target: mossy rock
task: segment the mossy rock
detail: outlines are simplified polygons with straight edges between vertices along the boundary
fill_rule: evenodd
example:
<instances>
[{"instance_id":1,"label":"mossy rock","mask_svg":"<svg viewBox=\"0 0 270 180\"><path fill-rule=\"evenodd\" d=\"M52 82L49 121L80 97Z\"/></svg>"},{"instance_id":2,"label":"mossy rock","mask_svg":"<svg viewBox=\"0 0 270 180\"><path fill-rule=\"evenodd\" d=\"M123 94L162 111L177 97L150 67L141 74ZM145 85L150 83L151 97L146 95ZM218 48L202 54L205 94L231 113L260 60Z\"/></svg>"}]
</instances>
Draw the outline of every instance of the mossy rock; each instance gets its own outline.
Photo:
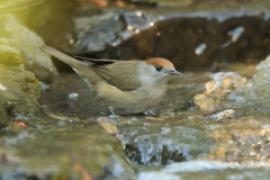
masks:
<instances>
[{"instance_id":1,"label":"mossy rock","mask_svg":"<svg viewBox=\"0 0 270 180\"><path fill-rule=\"evenodd\" d=\"M14 116L19 114L26 115L32 115L38 111L39 107L38 99L40 95L40 89L39 82L36 78L33 73L26 71L23 67L11 66L0 65L0 100L1 98L0 105L0 116L5 118L0 119L0 123L6 124L7 120L7 116Z\"/></svg>"},{"instance_id":2,"label":"mossy rock","mask_svg":"<svg viewBox=\"0 0 270 180\"><path fill-rule=\"evenodd\" d=\"M21 52L16 46L16 42L13 40L6 38L0 38L0 64L4 64L10 66L10 65L14 66L24 64L24 59Z\"/></svg>"},{"instance_id":3,"label":"mossy rock","mask_svg":"<svg viewBox=\"0 0 270 180\"><path fill-rule=\"evenodd\" d=\"M125 155L119 142L116 138L107 134L97 125L76 120L70 124L60 120L64 126L58 126L48 118L43 119L48 126L44 127L41 131L37 129L32 129L31 134L27 134L33 138L27 138L22 142L8 145L0 141L0 155L3 147L4 154L10 159L14 159L14 162L3 164L0 163L0 179L15 179L19 178L24 179L83 179L83 174L92 179L116 180L117 179L125 180L134 179L134 171L131 165L126 159Z\"/></svg>"},{"instance_id":4,"label":"mossy rock","mask_svg":"<svg viewBox=\"0 0 270 180\"><path fill-rule=\"evenodd\" d=\"M44 43L43 39L35 33L19 22L15 16L11 14L5 14L0 17L0 26L3 27L0 31L0 64L11 65L22 65L28 70L32 72L41 80L51 80L52 76L56 74L56 70L49 55L43 52L40 48Z\"/></svg>"}]
</instances>

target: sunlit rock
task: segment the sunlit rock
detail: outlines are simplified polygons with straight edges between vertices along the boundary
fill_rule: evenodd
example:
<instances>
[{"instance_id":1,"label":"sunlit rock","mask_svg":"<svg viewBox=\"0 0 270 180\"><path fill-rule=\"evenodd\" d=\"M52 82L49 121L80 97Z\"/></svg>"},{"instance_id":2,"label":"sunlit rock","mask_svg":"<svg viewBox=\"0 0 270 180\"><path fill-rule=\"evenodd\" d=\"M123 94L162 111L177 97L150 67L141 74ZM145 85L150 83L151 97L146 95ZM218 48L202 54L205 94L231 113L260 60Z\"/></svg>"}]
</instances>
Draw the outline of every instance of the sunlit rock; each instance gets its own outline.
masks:
<instances>
[{"instance_id":1,"label":"sunlit rock","mask_svg":"<svg viewBox=\"0 0 270 180\"><path fill-rule=\"evenodd\" d=\"M3 15L0 19L0 24L3 28L0 32L0 42L3 42L0 46L0 63L7 64L20 64L23 62L27 70L32 71L39 79L46 80L56 73L56 70L49 56L40 50L42 49L38 48L45 43L38 35L19 23L13 15Z\"/></svg>"},{"instance_id":2,"label":"sunlit rock","mask_svg":"<svg viewBox=\"0 0 270 180\"><path fill-rule=\"evenodd\" d=\"M195 104L199 107L199 109L205 112L210 113L220 109L227 100L236 101L238 100L236 95L233 93L238 92L240 92L244 90L246 86L247 80L246 78L242 77L238 74L236 73L231 72L227 73L216 73L212 75L212 80L206 83L205 85L205 89L203 93L195 95L193 99Z\"/></svg>"},{"instance_id":3,"label":"sunlit rock","mask_svg":"<svg viewBox=\"0 0 270 180\"><path fill-rule=\"evenodd\" d=\"M40 45L44 44L43 40L36 34L18 22L14 16L10 14L9 15L5 14L0 16L0 24L2 28L0 31L0 95L1 101L0 105L1 111L1 116L15 117L19 114L28 115L33 115L39 111L39 104L38 100L40 95L40 84L36 77L42 80L48 80L57 72L49 56L42 52L39 47ZM4 4L0 4L0 7Z\"/></svg>"},{"instance_id":4,"label":"sunlit rock","mask_svg":"<svg viewBox=\"0 0 270 180\"><path fill-rule=\"evenodd\" d=\"M218 110L218 105L220 104L220 100L219 99L214 97L210 97L206 95L202 94L200 94L196 95L193 99L193 100L196 106L198 106L200 109L201 110L205 112L214 112L217 108Z\"/></svg>"},{"instance_id":5,"label":"sunlit rock","mask_svg":"<svg viewBox=\"0 0 270 180\"><path fill-rule=\"evenodd\" d=\"M0 64L11 65L15 65L15 66L24 64L25 61L24 60L23 56L21 52L17 47L16 45L16 41L12 39L6 38L1 38L0 36Z\"/></svg>"}]
</instances>

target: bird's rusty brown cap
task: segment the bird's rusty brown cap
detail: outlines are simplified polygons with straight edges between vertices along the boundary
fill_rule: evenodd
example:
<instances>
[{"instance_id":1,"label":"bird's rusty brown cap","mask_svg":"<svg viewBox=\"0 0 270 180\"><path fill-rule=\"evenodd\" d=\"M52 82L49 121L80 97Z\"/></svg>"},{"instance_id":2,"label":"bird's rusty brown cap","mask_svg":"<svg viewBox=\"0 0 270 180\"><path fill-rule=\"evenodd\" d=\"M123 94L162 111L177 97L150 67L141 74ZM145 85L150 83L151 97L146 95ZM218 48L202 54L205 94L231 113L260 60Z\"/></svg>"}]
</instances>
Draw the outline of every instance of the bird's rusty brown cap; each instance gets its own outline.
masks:
<instances>
[{"instance_id":1,"label":"bird's rusty brown cap","mask_svg":"<svg viewBox=\"0 0 270 180\"><path fill-rule=\"evenodd\" d=\"M152 57L154 58L150 58L146 60L145 61L146 64L152 65L156 67L171 68L175 68L174 64L170 61L164 58L158 57Z\"/></svg>"},{"instance_id":2,"label":"bird's rusty brown cap","mask_svg":"<svg viewBox=\"0 0 270 180\"><path fill-rule=\"evenodd\" d=\"M152 66L156 67L157 71L161 71L168 74L175 75L181 75L181 73L176 70L174 64L170 61L164 58L159 57L155 57L153 58L152 58L145 60L145 63L149 65L153 65Z\"/></svg>"}]
</instances>

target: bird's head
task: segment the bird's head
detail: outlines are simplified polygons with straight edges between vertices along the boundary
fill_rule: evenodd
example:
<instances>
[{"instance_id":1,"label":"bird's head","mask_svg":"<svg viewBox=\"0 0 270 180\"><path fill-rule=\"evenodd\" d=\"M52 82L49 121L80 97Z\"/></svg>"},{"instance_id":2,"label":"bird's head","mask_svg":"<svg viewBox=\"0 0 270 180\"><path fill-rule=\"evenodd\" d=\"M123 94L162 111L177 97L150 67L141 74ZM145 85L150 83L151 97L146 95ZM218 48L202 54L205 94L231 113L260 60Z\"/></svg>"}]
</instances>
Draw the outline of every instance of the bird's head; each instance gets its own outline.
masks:
<instances>
[{"instance_id":1,"label":"bird's head","mask_svg":"<svg viewBox=\"0 0 270 180\"><path fill-rule=\"evenodd\" d=\"M177 75L182 74L176 70L174 64L170 61L164 58L157 57L153 57L155 58L152 58L145 60L145 63L149 65L152 65L155 69L157 73L163 73L167 75Z\"/></svg>"},{"instance_id":2,"label":"bird's head","mask_svg":"<svg viewBox=\"0 0 270 180\"><path fill-rule=\"evenodd\" d=\"M181 73L175 69L175 68L174 64L170 61L164 58L158 57L153 57L155 58L151 58L144 61L145 66L143 75L144 75L145 80L149 82L151 81L154 82L164 79L169 76L172 75L180 75Z\"/></svg>"}]
</instances>

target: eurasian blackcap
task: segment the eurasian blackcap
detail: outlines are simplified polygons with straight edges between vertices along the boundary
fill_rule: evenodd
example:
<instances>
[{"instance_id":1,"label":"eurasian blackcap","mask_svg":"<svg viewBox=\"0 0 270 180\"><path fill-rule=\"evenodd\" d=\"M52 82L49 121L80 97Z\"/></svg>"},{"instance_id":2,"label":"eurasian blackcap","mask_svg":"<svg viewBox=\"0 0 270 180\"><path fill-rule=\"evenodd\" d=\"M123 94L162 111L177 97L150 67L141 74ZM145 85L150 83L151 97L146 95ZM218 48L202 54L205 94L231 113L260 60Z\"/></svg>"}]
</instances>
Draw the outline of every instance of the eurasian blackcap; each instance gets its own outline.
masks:
<instances>
[{"instance_id":1,"label":"eurasian blackcap","mask_svg":"<svg viewBox=\"0 0 270 180\"><path fill-rule=\"evenodd\" d=\"M167 89L168 83L168 77L171 75L177 75L182 73L177 71L172 63L166 59L158 57L148 59L144 61L138 60L121 61L111 60L102 60L80 61L49 46L41 46L42 50L52 56L67 64L87 83L96 91L98 97L105 101L108 107L112 107L115 112L120 115L139 114L159 104ZM101 65L98 65L97 62L101 62Z\"/></svg>"}]
</instances>

